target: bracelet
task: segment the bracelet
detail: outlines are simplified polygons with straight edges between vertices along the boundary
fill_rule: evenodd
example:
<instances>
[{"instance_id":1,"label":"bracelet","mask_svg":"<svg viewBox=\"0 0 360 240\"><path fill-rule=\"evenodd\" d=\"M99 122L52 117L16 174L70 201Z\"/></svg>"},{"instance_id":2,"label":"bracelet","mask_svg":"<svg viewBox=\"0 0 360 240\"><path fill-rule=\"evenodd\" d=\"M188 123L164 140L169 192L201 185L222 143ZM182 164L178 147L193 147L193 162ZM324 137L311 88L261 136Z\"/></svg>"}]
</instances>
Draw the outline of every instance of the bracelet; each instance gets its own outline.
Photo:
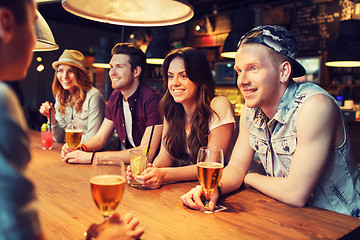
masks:
<instances>
[{"instance_id":1,"label":"bracelet","mask_svg":"<svg viewBox=\"0 0 360 240\"><path fill-rule=\"evenodd\" d=\"M82 144L79 145L78 149L79 149L83 151L88 152L88 149L86 145L82 143Z\"/></svg>"},{"instance_id":2,"label":"bracelet","mask_svg":"<svg viewBox=\"0 0 360 240\"><path fill-rule=\"evenodd\" d=\"M222 191L221 186L218 185L217 188L218 193L218 197L219 199L222 195Z\"/></svg>"},{"instance_id":3,"label":"bracelet","mask_svg":"<svg viewBox=\"0 0 360 240\"><path fill-rule=\"evenodd\" d=\"M90 164L92 164L95 154L97 151L93 151L92 154Z\"/></svg>"}]
</instances>

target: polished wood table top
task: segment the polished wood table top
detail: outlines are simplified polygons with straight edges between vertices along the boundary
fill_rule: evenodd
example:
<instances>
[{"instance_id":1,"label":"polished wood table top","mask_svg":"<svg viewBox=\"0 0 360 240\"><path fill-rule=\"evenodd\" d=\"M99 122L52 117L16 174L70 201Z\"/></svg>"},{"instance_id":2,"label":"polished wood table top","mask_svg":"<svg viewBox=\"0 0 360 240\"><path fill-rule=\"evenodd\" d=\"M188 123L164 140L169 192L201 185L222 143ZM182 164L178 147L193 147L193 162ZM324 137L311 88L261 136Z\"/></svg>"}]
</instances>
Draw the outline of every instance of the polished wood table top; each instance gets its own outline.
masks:
<instances>
[{"instance_id":1,"label":"polished wood table top","mask_svg":"<svg viewBox=\"0 0 360 240\"><path fill-rule=\"evenodd\" d=\"M295 208L277 201L251 189L241 189L234 194L228 196L222 200L221 204L227 207L227 210L210 214L205 213L185 207L179 197L195 186L198 182L186 182L166 185L156 190L139 190L128 186L121 203L117 210L122 216L128 211L140 219L140 225L146 229L142 239L338 239L358 228L360 224L360 219L312 207ZM103 221L100 213L97 209L91 197L89 181L91 170L91 165L67 164L62 161L60 156L61 144L54 143L53 150L41 150L40 132L30 131L32 159L28 169L28 174L35 184L39 205L39 211L42 228L46 239L83 239L82 235L92 223L99 223Z\"/></svg>"}]
</instances>

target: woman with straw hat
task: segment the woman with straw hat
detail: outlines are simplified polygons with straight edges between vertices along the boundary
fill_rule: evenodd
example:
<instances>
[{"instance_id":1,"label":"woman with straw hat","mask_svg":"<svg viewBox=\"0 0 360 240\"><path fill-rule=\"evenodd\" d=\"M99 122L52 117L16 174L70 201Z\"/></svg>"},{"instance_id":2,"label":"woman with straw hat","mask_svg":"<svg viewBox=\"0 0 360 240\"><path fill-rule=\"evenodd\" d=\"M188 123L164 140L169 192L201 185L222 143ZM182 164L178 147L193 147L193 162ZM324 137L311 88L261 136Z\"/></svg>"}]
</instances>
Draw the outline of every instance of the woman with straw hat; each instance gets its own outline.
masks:
<instances>
[{"instance_id":1,"label":"woman with straw hat","mask_svg":"<svg viewBox=\"0 0 360 240\"><path fill-rule=\"evenodd\" d=\"M85 62L85 59L82 53L76 50L65 49L63 53L57 61L53 62L52 66L55 70L54 81L53 79L52 89L55 100L55 107L47 101L42 104L39 111L43 115L48 117L54 130L54 139L58 142L64 142L65 130L66 125L73 120L82 128L83 132L81 143L85 141L94 135L100 127L104 117L105 111L105 101L101 93L95 88L92 85L88 71L84 66Z\"/></svg>"}]
</instances>

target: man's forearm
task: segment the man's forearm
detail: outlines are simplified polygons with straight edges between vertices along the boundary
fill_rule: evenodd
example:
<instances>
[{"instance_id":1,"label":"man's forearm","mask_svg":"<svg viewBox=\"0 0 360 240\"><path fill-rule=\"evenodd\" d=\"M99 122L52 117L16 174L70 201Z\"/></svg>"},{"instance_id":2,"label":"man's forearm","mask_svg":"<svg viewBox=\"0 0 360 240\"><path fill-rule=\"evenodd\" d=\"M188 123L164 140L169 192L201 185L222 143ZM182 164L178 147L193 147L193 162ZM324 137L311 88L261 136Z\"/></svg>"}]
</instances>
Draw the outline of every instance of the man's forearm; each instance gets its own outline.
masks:
<instances>
[{"instance_id":1,"label":"man's forearm","mask_svg":"<svg viewBox=\"0 0 360 240\"><path fill-rule=\"evenodd\" d=\"M111 151L97 152L95 153L93 161L98 160L122 160L125 164L129 164L130 160L130 157L129 150L124 150L120 151Z\"/></svg>"},{"instance_id":2,"label":"man's forearm","mask_svg":"<svg viewBox=\"0 0 360 240\"><path fill-rule=\"evenodd\" d=\"M98 137L97 138L95 134L95 136L86 141L84 144L89 152L95 151L99 151L103 149L107 143L108 142L103 139Z\"/></svg>"},{"instance_id":3,"label":"man's forearm","mask_svg":"<svg viewBox=\"0 0 360 240\"><path fill-rule=\"evenodd\" d=\"M242 185L246 172L244 171L239 171L235 170L238 168L232 168L228 166L228 167L225 168L221 179L219 185L221 186L222 190L222 194L226 194L234 191L238 189Z\"/></svg>"}]
</instances>

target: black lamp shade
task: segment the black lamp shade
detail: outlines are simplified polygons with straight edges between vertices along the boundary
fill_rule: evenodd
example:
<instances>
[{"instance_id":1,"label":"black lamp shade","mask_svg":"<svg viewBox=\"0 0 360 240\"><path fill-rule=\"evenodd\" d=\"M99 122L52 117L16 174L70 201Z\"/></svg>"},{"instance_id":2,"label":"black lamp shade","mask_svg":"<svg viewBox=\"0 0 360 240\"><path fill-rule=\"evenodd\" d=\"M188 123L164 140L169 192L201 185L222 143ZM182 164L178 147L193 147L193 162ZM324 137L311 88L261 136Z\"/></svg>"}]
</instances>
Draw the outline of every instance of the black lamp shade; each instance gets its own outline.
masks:
<instances>
[{"instance_id":1,"label":"black lamp shade","mask_svg":"<svg viewBox=\"0 0 360 240\"><path fill-rule=\"evenodd\" d=\"M237 45L240 39L243 35L254 27L254 18L255 14L254 14L253 10L246 8L241 8L234 11L233 12L231 18L232 29L225 41L221 55L222 57L231 58L235 58L236 53L237 49Z\"/></svg>"},{"instance_id":2,"label":"black lamp shade","mask_svg":"<svg viewBox=\"0 0 360 240\"><path fill-rule=\"evenodd\" d=\"M166 28L160 28L153 28L151 31L152 37L150 42L145 53L147 58L147 63L150 64L162 64L164 59L167 54L171 49L171 47L168 39L167 30Z\"/></svg>"},{"instance_id":3,"label":"black lamp shade","mask_svg":"<svg viewBox=\"0 0 360 240\"><path fill-rule=\"evenodd\" d=\"M235 58L236 53L237 49L237 45L241 37L245 32L234 29L229 33L229 34L224 43L223 49L221 55L222 57L231 58Z\"/></svg>"},{"instance_id":4,"label":"black lamp shade","mask_svg":"<svg viewBox=\"0 0 360 240\"><path fill-rule=\"evenodd\" d=\"M95 58L93 64L94 67L105 68L110 68L109 64L111 57L111 52L110 39L105 37L102 37L100 40L100 47L97 52L96 51Z\"/></svg>"},{"instance_id":5,"label":"black lamp shade","mask_svg":"<svg viewBox=\"0 0 360 240\"><path fill-rule=\"evenodd\" d=\"M360 67L360 20L347 20L339 22L339 33L338 37L333 46L329 49L328 54L328 60L325 64L326 66L339 67Z\"/></svg>"}]
</instances>

